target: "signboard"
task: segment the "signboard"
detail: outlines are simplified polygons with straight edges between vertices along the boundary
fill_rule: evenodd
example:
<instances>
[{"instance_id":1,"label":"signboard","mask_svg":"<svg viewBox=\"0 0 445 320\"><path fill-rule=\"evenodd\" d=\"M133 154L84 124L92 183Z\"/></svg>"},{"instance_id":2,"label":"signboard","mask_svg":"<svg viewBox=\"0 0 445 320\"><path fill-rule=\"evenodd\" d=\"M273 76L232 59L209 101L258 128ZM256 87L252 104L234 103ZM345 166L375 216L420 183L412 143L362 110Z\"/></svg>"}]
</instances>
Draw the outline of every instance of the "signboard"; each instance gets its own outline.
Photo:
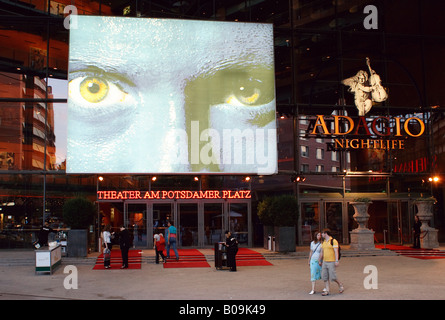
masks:
<instances>
[{"instance_id":1,"label":"signboard","mask_svg":"<svg viewBox=\"0 0 445 320\"><path fill-rule=\"evenodd\" d=\"M232 199L251 199L251 190L212 190L200 191L178 190L163 190L161 191L97 191L97 200L139 200L143 199L147 200L156 199Z\"/></svg>"},{"instance_id":2,"label":"signboard","mask_svg":"<svg viewBox=\"0 0 445 320\"><path fill-rule=\"evenodd\" d=\"M354 96L354 103L358 111L358 117L353 117L345 115L317 115L316 118L309 119L310 123L306 133L309 135L322 136L334 141L328 143L328 151L349 150L357 149L380 150L403 150L405 147L405 142L408 137L412 137L416 138L422 136L425 131L425 124L421 118L414 116L406 118L399 116L394 117L386 116L376 116L374 117L367 115L371 110L374 104L383 102L388 99L387 89L382 86L380 76L370 67L370 59L366 57L366 62L370 74L363 70L359 70L355 76L345 79L342 82Z\"/></svg>"},{"instance_id":3,"label":"signboard","mask_svg":"<svg viewBox=\"0 0 445 320\"><path fill-rule=\"evenodd\" d=\"M401 117L385 117L381 116L373 118L368 118L364 116L359 116L358 118L354 118L347 116L329 116L317 115L316 119L313 121L308 130L310 135L316 135L320 134L334 139L333 144L330 144L330 150L353 149L381 149L385 150L394 149L404 149L405 145L405 137L420 137L425 131L425 124L419 117L411 117L404 119ZM417 130L412 129L411 125L417 126ZM333 122L333 130L329 130L330 127ZM343 137L348 135L348 139Z\"/></svg>"}]
</instances>

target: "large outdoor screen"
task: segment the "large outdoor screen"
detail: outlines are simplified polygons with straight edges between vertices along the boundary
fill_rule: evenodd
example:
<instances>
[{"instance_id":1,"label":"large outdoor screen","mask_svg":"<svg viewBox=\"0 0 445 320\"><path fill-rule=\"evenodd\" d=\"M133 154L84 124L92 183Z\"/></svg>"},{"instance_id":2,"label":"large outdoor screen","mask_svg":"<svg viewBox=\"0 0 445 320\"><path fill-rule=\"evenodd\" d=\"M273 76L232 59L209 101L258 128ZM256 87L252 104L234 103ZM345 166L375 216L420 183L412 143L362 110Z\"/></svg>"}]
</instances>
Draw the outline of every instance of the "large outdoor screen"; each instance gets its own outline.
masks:
<instances>
[{"instance_id":1,"label":"large outdoor screen","mask_svg":"<svg viewBox=\"0 0 445 320\"><path fill-rule=\"evenodd\" d=\"M78 27L70 29L67 173L214 173L225 174L233 173L272 174L277 172L276 117L273 45L273 29L271 24L185 20L84 16L78 16Z\"/></svg>"}]
</instances>

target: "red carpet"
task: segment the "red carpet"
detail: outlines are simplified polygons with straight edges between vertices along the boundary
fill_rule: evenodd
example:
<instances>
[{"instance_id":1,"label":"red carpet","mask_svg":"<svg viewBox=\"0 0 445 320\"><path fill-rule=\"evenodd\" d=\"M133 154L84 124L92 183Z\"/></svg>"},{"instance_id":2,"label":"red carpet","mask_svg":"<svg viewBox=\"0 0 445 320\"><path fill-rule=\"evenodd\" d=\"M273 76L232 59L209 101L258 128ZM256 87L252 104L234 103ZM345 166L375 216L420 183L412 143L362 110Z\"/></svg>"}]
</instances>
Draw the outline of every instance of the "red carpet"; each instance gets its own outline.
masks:
<instances>
[{"instance_id":1,"label":"red carpet","mask_svg":"<svg viewBox=\"0 0 445 320\"><path fill-rule=\"evenodd\" d=\"M386 249L393 251L403 256L420 259L445 259L445 251L434 249L418 249L407 246L397 245L386 245ZM376 248L384 249L384 245L376 245Z\"/></svg>"},{"instance_id":2,"label":"red carpet","mask_svg":"<svg viewBox=\"0 0 445 320\"><path fill-rule=\"evenodd\" d=\"M173 250L170 249L170 258L163 265L164 268L193 268L210 267L210 266L205 257L199 250L195 249L178 249L179 261L177 261ZM164 251L165 256L167 251Z\"/></svg>"},{"instance_id":3,"label":"red carpet","mask_svg":"<svg viewBox=\"0 0 445 320\"><path fill-rule=\"evenodd\" d=\"M262 254L253 250L246 248L239 248L238 252L236 256L236 263L237 267L240 266L269 266L273 265L273 264L267 261Z\"/></svg>"},{"instance_id":4,"label":"red carpet","mask_svg":"<svg viewBox=\"0 0 445 320\"><path fill-rule=\"evenodd\" d=\"M141 269L141 254L140 250L129 250L128 269ZM120 249L112 249L111 252L111 264L110 262L111 269L120 269L122 265L122 260L121 253ZM103 257L103 253L98 256L95 266L94 265L93 270L105 270L104 265Z\"/></svg>"}]
</instances>

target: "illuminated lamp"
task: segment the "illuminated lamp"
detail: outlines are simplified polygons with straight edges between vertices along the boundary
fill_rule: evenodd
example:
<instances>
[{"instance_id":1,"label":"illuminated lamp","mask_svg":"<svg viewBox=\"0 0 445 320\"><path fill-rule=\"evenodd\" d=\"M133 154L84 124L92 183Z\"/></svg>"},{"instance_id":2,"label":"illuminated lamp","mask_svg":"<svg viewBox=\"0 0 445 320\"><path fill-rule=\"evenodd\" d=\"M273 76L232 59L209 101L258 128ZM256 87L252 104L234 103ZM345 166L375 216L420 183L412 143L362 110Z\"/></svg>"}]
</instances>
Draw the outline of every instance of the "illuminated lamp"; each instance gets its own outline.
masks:
<instances>
[{"instance_id":1,"label":"illuminated lamp","mask_svg":"<svg viewBox=\"0 0 445 320\"><path fill-rule=\"evenodd\" d=\"M154 175L151 179L153 182L157 180L157 177L155 176Z\"/></svg>"},{"instance_id":2,"label":"illuminated lamp","mask_svg":"<svg viewBox=\"0 0 445 320\"><path fill-rule=\"evenodd\" d=\"M251 178L250 176L245 176L247 177L244 177L243 181L248 182L252 179Z\"/></svg>"},{"instance_id":3,"label":"illuminated lamp","mask_svg":"<svg viewBox=\"0 0 445 320\"><path fill-rule=\"evenodd\" d=\"M303 176L295 175L292 175L291 178L291 182L303 182L307 179Z\"/></svg>"},{"instance_id":4,"label":"illuminated lamp","mask_svg":"<svg viewBox=\"0 0 445 320\"><path fill-rule=\"evenodd\" d=\"M433 176L435 177L429 177L428 181L429 180L431 182L438 182L440 180L438 176Z\"/></svg>"},{"instance_id":5,"label":"illuminated lamp","mask_svg":"<svg viewBox=\"0 0 445 320\"><path fill-rule=\"evenodd\" d=\"M199 181L199 177L195 176L194 179L194 181Z\"/></svg>"},{"instance_id":6,"label":"illuminated lamp","mask_svg":"<svg viewBox=\"0 0 445 320\"><path fill-rule=\"evenodd\" d=\"M99 176L98 179L99 181L103 181L105 179L101 176Z\"/></svg>"}]
</instances>

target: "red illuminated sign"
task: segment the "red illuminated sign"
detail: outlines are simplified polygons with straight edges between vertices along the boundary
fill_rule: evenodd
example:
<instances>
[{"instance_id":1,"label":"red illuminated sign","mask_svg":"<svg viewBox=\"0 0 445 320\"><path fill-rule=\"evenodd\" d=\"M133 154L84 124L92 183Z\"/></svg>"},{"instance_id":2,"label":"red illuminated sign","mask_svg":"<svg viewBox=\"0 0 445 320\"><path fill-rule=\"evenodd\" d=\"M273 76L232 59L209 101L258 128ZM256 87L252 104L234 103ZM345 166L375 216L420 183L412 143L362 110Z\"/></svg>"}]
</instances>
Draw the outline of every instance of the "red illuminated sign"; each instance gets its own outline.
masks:
<instances>
[{"instance_id":1,"label":"red illuminated sign","mask_svg":"<svg viewBox=\"0 0 445 320\"><path fill-rule=\"evenodd\" d=\"M163 190L164 191L97 191L97 200L136 200L167 199L237 199L251 199L251 190L245 190L234 191L230 190L213 190L199 191L177 190L171 190L167 191Z\"/></svg>"}]
</instances>

